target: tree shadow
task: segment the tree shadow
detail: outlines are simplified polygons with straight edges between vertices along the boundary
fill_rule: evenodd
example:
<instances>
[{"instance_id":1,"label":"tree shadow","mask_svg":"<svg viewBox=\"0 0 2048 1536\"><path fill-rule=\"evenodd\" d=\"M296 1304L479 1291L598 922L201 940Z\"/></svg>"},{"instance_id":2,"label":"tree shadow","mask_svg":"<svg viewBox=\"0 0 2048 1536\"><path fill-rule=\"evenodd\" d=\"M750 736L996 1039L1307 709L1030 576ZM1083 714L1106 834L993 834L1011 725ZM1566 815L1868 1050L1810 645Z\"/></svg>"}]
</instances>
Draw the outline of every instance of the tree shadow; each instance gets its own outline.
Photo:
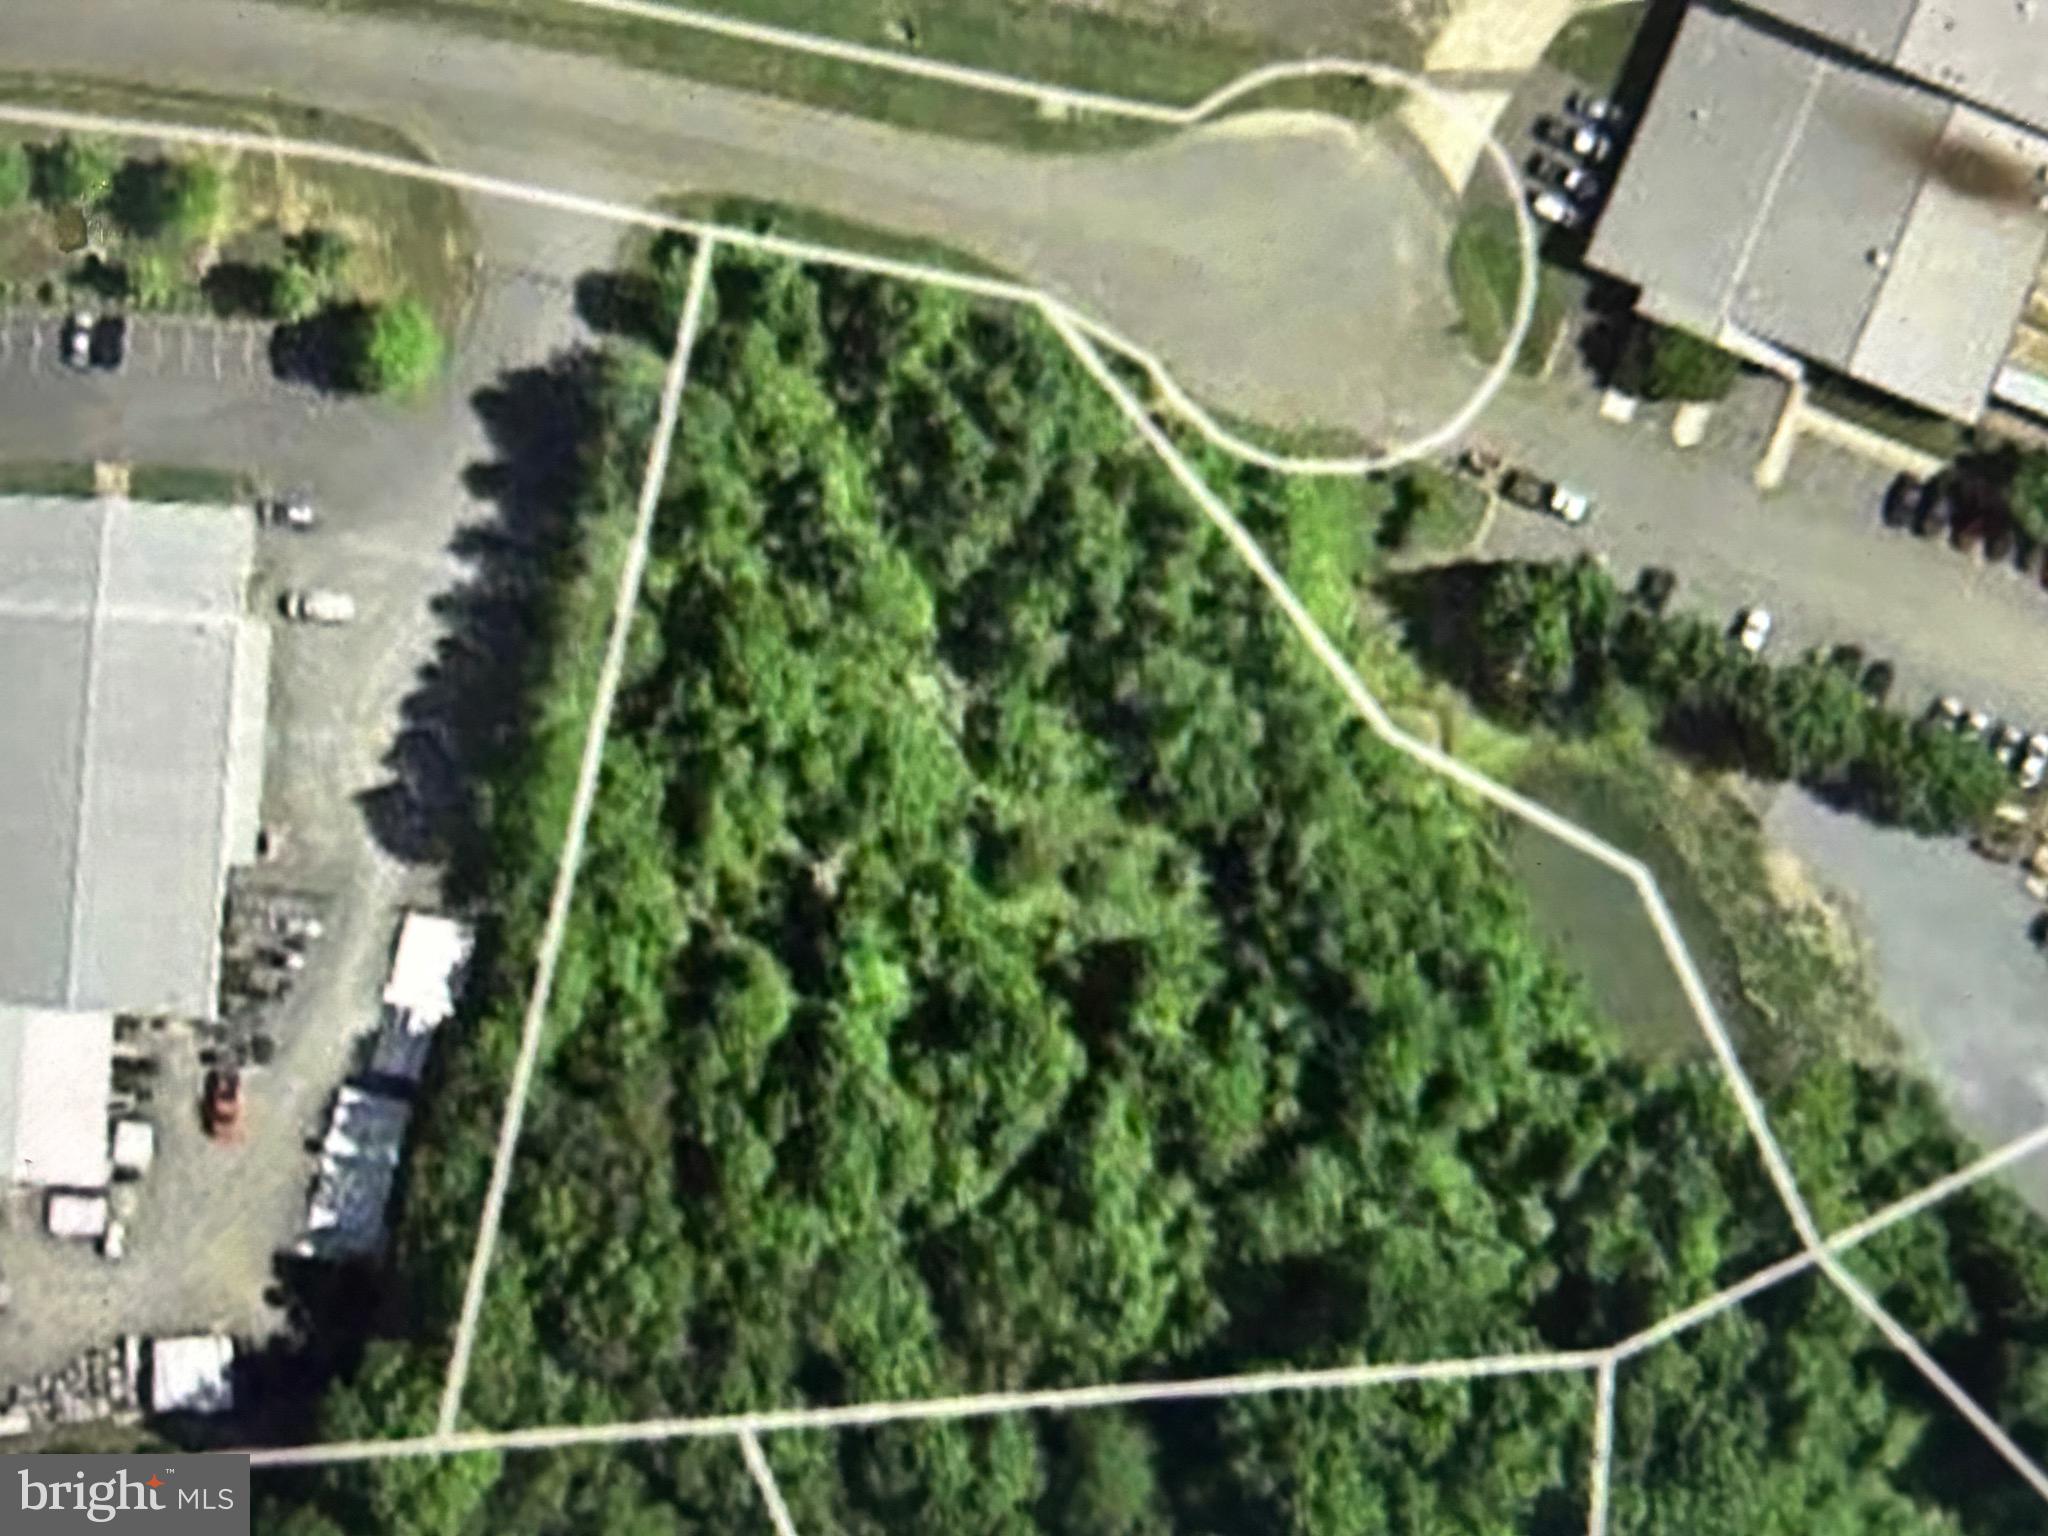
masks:
<instances>
[{"instance_id":1,"label":"tree shadow","mask_svg":"<svg viewBox=\"0 0 2048 1536\"><path fill-rule=\"evenodd\" d=\"M271 336L270 361L274 375L281 381L301 384L329 394L360 394L353 352L368 317L367 305L353 303L329 306L304 319L276 326Z\"/></svg>"},{"instance_id":2,"label":"tree shadow","mask_svg":"<svg viewBox=\"0 0 2048 1536\"><path fill-rule=\"evenodd\" d=\"M503 779L511 754L532 735L541 663L552 643L554 602L564 564L576 557L587 442L599 423L606 363L599 352L582 348L507 375L471 398L496 451L493 459L468 466L463 477L471 494L493 504L495 516L458 532L451 550L469 564L465 578L431 605L444 629L402 706L401 726L383 762L391 778L357 797L373 835L386 851L407 863L445 863L449 897L457 902L480 891L489 865L478 785Z\"/></svg>"}]
</instances>

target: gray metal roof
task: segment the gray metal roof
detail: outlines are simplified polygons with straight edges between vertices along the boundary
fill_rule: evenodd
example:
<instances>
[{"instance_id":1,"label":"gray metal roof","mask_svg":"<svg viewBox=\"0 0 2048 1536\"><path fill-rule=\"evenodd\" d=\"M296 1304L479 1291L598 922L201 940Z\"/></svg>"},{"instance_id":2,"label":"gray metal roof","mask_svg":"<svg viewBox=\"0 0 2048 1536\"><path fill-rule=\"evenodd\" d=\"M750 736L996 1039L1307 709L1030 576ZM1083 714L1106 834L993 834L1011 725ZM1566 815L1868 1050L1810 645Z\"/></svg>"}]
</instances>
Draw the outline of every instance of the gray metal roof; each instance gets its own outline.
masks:
<instances>
[{"instance_id":1,"label":"gray metal roof","mask_svg":"<svg viewBox=\"0 0 2048 1536\"><path fill-rule=\"evenodd\" d=\"M1894 58L1919 5L1919 0L1741 0L1742 4L1799 29L1811 32L1867 57L1889 62Z\"/></svg>"},{"instance_id":2,"label":"gray metal roof","mask_svg":"<svg viewBox=\"0 0 2048 1536\"><path fill-rule=\"evenodd\" d=\"M2048 222L2034 205L2032 167L2048 163L2048 142L1892 75L1877 73L1745 17L1696 5L1687 13L1587 256L1591 264L1642 286L1644 311L1709 335L1730 323L1953 417L1979 417L2048 239Z\"/></svg>"},{"instance_id":3,"label":"gray metal roof","mask_svg":"<svg viewBox=\"0 0 2048 1536\"><path fill-rule=\"evenodd\" d=\"M1751 8L2031 126L2048 130L2048 0L1741 0Z\"/></svg>"},{"instance_id":4,"label":"gray metal roof","mask_svg":"<svg viewBox=\"0 0 2048 1536\"><path fill-rule=\"evenodd\" d=\"M0 1002L73 1011L212 1013L221 900L226 864L252 834L260 781L261 710L264 639L241 602L254 549L251 519L224 509L19 499L0 501L0 717L10 722L0 741L0 935Z\"/></svg>"}]
</instances>

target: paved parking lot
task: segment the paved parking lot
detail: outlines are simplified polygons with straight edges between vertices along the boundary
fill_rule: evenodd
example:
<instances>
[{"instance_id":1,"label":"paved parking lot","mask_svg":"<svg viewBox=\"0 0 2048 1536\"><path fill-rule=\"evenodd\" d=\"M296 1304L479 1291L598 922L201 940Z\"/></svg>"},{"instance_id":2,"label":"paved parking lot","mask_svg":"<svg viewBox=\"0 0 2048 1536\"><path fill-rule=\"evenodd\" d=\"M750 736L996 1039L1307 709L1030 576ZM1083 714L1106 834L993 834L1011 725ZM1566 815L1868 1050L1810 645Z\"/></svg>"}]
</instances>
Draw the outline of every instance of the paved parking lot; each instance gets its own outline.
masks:
<instances>
[{"instance_id":1,"label":"paved parking lot","mask_svg":"<svg viewBox=\"0 0 2048 1536\"><path fill-rule=\"evenodd\" d=\"M262 391L288 388L274 378L268 357L272 326L266 322L205 317L140 315L128 318L127 354L116 376L131 375L145 379L177 379ZM64 359L63 337L67 321L62 313L22 311L0 317L0 375L55 375L73 378L82 383L99 376Z\"/></svg>"},{"instance_id":2,"label":"paved parking lot","mask_svg":"<svg viewBox=\"0 0 2048 1536\"><path fill-rule=\"evenodd\" d=\"M444 627L436 605L469 570L452 549L463 530L496 514L464 477L496 452L472 399L511 370L536 366L581 336L571 299L575 276L612 260L617 231L570 215L480 203L473 210L487 257L443 387L414 405L332 399L270 378L239 328L148 321L131 366L118 374L79 374L54 358L54 329L37 345L33 326L16 326L0 371L0 460L111 458L227 469L311 492L323 519L314 532L263 536L251 602L267 610L285 586L337 587L354 595L361 616L347 629L279 626L274 649L264 821L289 831L284 854L253 883L310 894L324 903L327 932L276 1024L277 1061L250 1078L246 1141L236 1147L210 1143L198 1132L192 1041L171 1039L153 1111L163 1134L159 1163L144 1186L121 1265L31 1234L35 1212L15 1212L12 1232L0 1227L0 1264L14 1288L14 1310L0 1315L0 1371L10 1378L47 1368L118 1331L215 1327L260 1340L280 1322L267 1300L274 1252L297 1237L313 1163L306 1149L363 1033L371 1029L400 909L437 900L437 870L395 858L373 838L362 800L392 777L385 760L400 732L400 703L414 689Z\"/></svg>"}]
</instances>

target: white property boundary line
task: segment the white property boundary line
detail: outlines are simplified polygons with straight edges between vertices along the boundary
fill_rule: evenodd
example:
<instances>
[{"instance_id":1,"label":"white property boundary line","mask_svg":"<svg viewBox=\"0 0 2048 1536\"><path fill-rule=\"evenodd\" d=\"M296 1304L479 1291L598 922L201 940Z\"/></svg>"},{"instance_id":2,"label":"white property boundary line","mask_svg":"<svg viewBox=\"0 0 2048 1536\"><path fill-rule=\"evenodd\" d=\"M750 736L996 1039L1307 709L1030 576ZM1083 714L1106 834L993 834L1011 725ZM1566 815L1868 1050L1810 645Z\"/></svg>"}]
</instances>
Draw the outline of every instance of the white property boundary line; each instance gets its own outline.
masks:
<instances>
[{"instance_id":1,"label":"white property boundary line","mask_svg":"<svg viewBox=\"0 0 2048 1536\"><path fill-rule=\"evenodd\" d=\"M1519 265L1518 291L1506 339L1472 394L1448 420L1419 437L1378 454L1320 457L1271 452L1224 425L1182 387L1162 359L1104 323L1085 316L1054 296L1021 283L980 277L933 265L875 257L850 250L769 235L491 175L443 167L393 154L298 138L0 103L0 122L89 134L107 134L341 164L631 225L682 233L785 256L941 286L1015 303L1053 308L1096 338L1139 363L1174 410L1219 449L1274 473L1345 477L1385 471L1430 455L1454 442L1479 418L1505 384L1533 323L1538 287L1538 242L1513 159L1469 106L1416 75L1371 62L1322 59L1258 69L1190 109L1161 109L1190 124L1240 96L1289 78L1348 76L1413 90L1472 128L1514 211Z\"/></svg>"},{"instance_id":2,"label":"white property boundary line","mask_svg":"<svg viewBox=\"0 0 2048 1536\"><path fill-rule=\"evenodd\" d=\"M740 1433L739 1439L745 1462L766 1507L776 1536L799 1536L757 1435L749 1431Z\"/></svg>"},{"instance_id":3,"label":"white property boundary line","mask_svg":"<svg viewBox=\"0 0 2048 1536\"><path fill-rule=\"evenodd\" d=\"M714 241L1039 307L1083 359L1182 483L1237 547L1376 733L1430 768L1621 872L1635 884L1693 1002L1805 1250L1616 1347L1572 1354L1264 1373L1183 1383L1135 1384L761 1414L493 1433L442 1431L420 1438L254 1451L257 1465L287 1465L691 1436L730 1435L1151 1401L1585 1369L1601 1370L1816 1264L2046 1499L2048 1479L1832 1256L1841 1239L1823 1244L1648 869L1536 804L1398 731L1259 550L1087 343L1090 335L1126 353L1150 373L1169 403L1218 447L1279 472L1333 475L1362 472L1376 460L1299 460L1266 453L1223 430L1177 388L1158 359L1052 297L1025 286L687 219L498 177L458 171L342 146L235 131L0 104L0 120L73 132L116 134L347 164L646 228L672 230L699 238L702 264ZM465 1298L462 1373L466 1373L488 1256L503 1198L502 1167L524 1106L524 1080L507 1112L486 1220ZM1859 1225L1858 1241L2001 1168L2048 1140L2046 1127ZM1526 269L1515 334L1497 364L1503 377L1524 335L1533 301L1531 225L1516 199ZM1276 66L1221 93L1224 97L1303 72L1369 74L1361 67L1330 60L1326 65ZM452 1362L443 1416L452 1421L462 1385ZM527 1080L533 1063L522 1042Z\"/></svg>"},{"instance_id":4,"label":"white property boundary line","mask_svg":"<svg viewBox=\"0 0 2048 1536\"><path fill-rule=\"evenodd\" d=\"M466 1381L488 1275L570 911L585 838L598 787L605 742L626 657L628 639L646 565L656 509L661 498L682 396L716 245L707 239L697 249L649 447L632 539L620 569L610 629L587 726L580 765L523 1024L519 1051L506 1101L437 1420L441 1433L454 1428Z\"/></svg>"},{"instance_id":5,"label":"white property boundary line","mask_svg":"<svg viewBox=\"0 0 2048 1536\"><path fill-rule=\"evenodd\" d=\"M1587 1523L1588 1536L1607 1536L1613 1450L1617 1362L1611 1357L1599 1365L1596 1374L1593 1439L1589 1480Z\"/></svg>"},{"instance_id":6,"label":"white property boundary line","mask_svg":"<svg viewBox=\"0 0 2048 1536\"><path fill-rule=\"evenodd\" d=\"M1397 728L1241 522L1212 491L1080 332L1056 314L1048 318L1211 522L1228 539L1368 725L1387 744L1624 874L1635 884L1713 1048L1774 1184L1798 1233L1804 1254L1984 1437L2000 1455L2048 1502L2048 1476L1841 1264L1821 1238L1780 1146L1651 873L1640 861Z\"/></svg>"},{"instance_id":7,"label":"white property boundary line","mask_svg":"<svg viewBox=\"0 0 2048 1536\"><path fill-rule=\"evenodd\" d=\"M1048 84L997 71L957 64L650 0L566 0L570 4L951 85L958 88L1182 128L1198 126L1240 100L1276 84L1305 79L1352 78L1424 97L1433 108L1471 129L1514 214L1519 267L1517 295L1506 338L1472 395L1440 426L1376 455L1302 456L1267 451L1221 423L1186 392L1158 360L1106 328L1058 306L1086 332L1140 362L1171 406L1214 444L1248 462L1278 473L1341 476L1380 472L1427 456L1461 438L1502 389L1521 351L1533 320L1538 291L1538 236L1523 195L1519 169L1486 120L1470 104L1418 74L1376 61L1323 57L1276 63L1251 70L1190 105L1175 105ZM1040 303L1058 303L1041 294Z\"/></svg>"}]
</instances>

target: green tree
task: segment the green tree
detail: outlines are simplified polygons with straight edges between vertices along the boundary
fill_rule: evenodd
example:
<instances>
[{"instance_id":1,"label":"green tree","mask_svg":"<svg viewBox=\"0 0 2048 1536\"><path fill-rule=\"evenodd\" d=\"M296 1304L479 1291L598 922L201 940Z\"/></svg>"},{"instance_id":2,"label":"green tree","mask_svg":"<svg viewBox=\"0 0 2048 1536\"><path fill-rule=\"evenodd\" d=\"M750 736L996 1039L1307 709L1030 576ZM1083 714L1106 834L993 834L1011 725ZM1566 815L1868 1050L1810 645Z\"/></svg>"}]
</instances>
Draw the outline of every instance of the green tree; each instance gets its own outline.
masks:
<instances>
[{"instance_id":1,"label":"green tree","mask_svg":"<svg viewBox=\"0 0 2048 1536\"><path fill-rule=\"evenodd\" d=\"M145 239L169 233L188 240L202 237L213 228L226 207L227 185L221 169L208 159L154 159L127 160L114 175L109 202L114 216L130 234Z\"/></svg>"},{"instance_id":2,"label":"green tree","mask_svg":"<svg viewBox=\"0 0 2048 1536\"><path fill-rule=\"evenodd\" d=\"M37 201L54 208L89 203L105 195L111 186L118 161L110 148L96 139L74 139L67 136L31 149L33 190Z\"/></svg>"},{"instance_id":3,"label":"green tree","mask_svg":"<svg viewBox=\"0 0 2048 1536\"><path fill-rule=\"evenodd\" d=\"M1650 334L1645 390L1650 398L1686 402L1716 402L1726 397L1740 371L1739 359L1713 344L1684 330L1659 326Z\"/></svg>"},{"instance_id":4,"label":"green tree","mask_svg":"<svg viewBox=\"0 0 2048 1536\"><path fill-rule=\"evenodd\" d=\"M26 147L18 143L0 143L0 211L17 207L29 197L33 184L32 168Z\"/></svg>"},{"instance_id":5,"label":"green tree","mask_svg":"<svg viewBox=\"0 0 2048 1536\"><path fill-rule=\"evenodd\" d=\"M2048 542L2048 452L2038 449L2026 449L2019 452L2007 493L2007 504L2014 522L2021 530L2037 540Z\"/></svg>"},{"instance_id":6,"label":"green tree","mask_svg":"<svg viewBox=\"0 0 2048 1536\"><path fill-rule=\"evenodd\" d=\"M367 393L403 397L419 394L439 373L443 362L445 343L429 311L418 300L408 297L389 303L360 307L345 324L342 375L351 386Z\"/></svg>"},{"instance_id":7,"label":"green tree","mask_svg":"<svg viewBox=\"0 0 2048 1536\"><path fill-rule=\"evenodd\" d=\"M288 237L285 243L290 262L318 284L329 287L339 281L346 269L350 251L348 240L336 231L320 227L309 227Z\"/></svg>"},{"instance_id":8,"label":"green tree","mask_svg":"<svg viewBox=\"0 0 2048 1536\"><path fill-rule=\"evenodd\" d=\"M305 320L319 310L324 291L317 278L305 267L296 263L288 263L277 270L269 300L270 311L275 317L290 323Z\"/></svg>"}]
</instances>

